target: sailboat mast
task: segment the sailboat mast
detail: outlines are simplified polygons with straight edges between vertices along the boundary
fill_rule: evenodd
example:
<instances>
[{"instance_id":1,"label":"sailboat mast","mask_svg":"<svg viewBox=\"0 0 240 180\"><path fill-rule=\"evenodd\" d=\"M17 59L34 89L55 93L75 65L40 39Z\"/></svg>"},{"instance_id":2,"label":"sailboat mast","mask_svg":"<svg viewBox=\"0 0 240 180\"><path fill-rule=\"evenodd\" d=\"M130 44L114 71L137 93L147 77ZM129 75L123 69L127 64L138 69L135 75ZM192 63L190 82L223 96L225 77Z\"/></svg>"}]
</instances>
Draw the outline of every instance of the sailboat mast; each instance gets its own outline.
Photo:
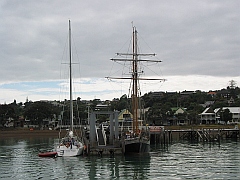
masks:
<instances>
[{"instance_id":1,"label":"sailboat mast","mask_svg":"<svg viewBox=\"0 0 240 180\"><path fill-rule=\"evenodd\" d=\"M132 71L133 75L131 76L133 76L132 99L132 103L133 121L133 132L137 134L138 134L138 112L137 114L138 108L138 63L137 40L137 32L136 27L133 27L133 59L132 63L133 73Z\"/></svg>"},{"instance_id":2,"label":"sailboat mast","mask_svg":"<svg viewBox=\"0 0 240 180\"><path fill-rule=\"evenodd\" d=\"M69 65L69 69L70 73L69 71L70 75L69 74L70 82L70 117L71 125L71 129L73 132L73 107L72 92L72 59L71 44L71 24L69 19L69 62L70 60Z\"/></svg>"}]
</instances>

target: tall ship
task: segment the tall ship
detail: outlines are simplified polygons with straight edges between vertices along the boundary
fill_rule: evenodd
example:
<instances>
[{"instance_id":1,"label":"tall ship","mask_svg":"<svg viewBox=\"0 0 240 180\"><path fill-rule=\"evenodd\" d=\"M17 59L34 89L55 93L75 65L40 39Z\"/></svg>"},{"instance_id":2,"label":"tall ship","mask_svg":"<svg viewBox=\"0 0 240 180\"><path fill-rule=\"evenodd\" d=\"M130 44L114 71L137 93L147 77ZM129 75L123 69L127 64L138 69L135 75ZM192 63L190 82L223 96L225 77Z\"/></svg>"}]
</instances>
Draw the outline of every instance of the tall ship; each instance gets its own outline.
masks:
<instances>
[{"instance_id":1,"label":"tall ship","mask_svg":"<svg viewBox=\"0 0 240 180\"><path fill-rule=\"evenodd\" d=\"M127 57L125 58L115 58L110 60L115 61L130 62L131 69L130 73L130 77L106 77L109 79L127 79L131 80L132 85L131 86L131 106L130 110L132 114L132 120L131 124L133 128L129 131L122 132L122 147L124 154L131 153L146 153L150 151L150 140L149 129L147 125L139 124L142 122L139 115L141 106L140 88L139 81L144 80L162 80L164 79L150 78L143 78L139 76L143 73L142 72L140 67L140 63L149 62L153 62L157 63L162 61L156 60L152 60L142 59L142 57L151 56L155 56L155 54L143 54L138 52L139 47L138 46L138 34L137 30L135 26L133 26L132 39L132 52L128 53L116 53L117 56L122 57Z\"/></svg>"}]
</instances>

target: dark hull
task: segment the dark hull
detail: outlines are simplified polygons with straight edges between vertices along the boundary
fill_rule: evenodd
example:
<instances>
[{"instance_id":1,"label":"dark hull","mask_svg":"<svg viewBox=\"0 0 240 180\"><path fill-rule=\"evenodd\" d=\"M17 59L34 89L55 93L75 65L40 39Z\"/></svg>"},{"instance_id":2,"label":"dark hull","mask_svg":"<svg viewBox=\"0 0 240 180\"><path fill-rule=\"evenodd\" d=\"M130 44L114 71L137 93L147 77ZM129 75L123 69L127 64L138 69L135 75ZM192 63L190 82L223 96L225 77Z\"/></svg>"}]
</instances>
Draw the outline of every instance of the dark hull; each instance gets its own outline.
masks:
<instances>
[{"instance_id":1,"label":"dark hull","mask_svg":"<svg viewBox=\"0 0 240 180\"><path fill-rule=\"evenodd\" d=\"M133 138L129 139L126 139L125 141L124 152L125 154L132 153L148 153L150 150L150 142L149 140L145 140L137 138Z\"/></svg>"}]
</instances>

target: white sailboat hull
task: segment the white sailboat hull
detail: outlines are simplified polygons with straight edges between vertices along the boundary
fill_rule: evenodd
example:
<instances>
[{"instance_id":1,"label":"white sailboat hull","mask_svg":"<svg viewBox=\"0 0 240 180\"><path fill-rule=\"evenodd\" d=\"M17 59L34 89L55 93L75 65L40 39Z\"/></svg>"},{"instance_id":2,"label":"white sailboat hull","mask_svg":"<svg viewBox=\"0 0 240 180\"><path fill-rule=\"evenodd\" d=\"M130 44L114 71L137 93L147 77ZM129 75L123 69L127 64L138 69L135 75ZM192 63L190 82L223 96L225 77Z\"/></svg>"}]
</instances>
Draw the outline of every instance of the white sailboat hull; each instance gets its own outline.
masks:
<instances>
[{"instance_id":1,"label":"white sailboat hull","mask_svg":"<svg viewBox=\"0 0 240 180\"><path fill-rule=\"evenodd\" d=\"M78 156L83 154L84 147L82 144L77 146L76 145L68 146L64 145L60 145L56 147L57 154L59 157L70 156Z\"/></svg>"}]
</instances>

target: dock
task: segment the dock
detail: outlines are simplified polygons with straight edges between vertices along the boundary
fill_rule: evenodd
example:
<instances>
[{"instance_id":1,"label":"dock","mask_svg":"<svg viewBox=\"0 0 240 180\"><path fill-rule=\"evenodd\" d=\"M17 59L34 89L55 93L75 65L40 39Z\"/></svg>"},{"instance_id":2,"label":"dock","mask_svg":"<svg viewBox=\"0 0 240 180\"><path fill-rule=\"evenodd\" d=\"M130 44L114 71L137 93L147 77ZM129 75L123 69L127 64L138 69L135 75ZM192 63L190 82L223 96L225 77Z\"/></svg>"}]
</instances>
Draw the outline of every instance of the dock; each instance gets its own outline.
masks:
<instances>
[{"instance_id":1,"label":"dock","mask_svg":"<svg viewBox=\"0 0 240 180\"><path fill-rule=\"evenodd\" d=\"M235 128L207 128L197 129L193 128L189 129L165 129L164 126L153 126L155 127L150 127L150 130L151 144L163 144L163 145L171 143L174 140L185 140L199 142L220 142L221 140L228 139L236 140L240 139L240 129L236 125Z\"/></svg>"},{"instance_id":2,"label":"dock","mask_svg":"<svg viewBox=\"0 0 240 180\"><path fill-rule=\"evenodd\" d=\"M86 153L90 155L97 155L101 156L106 155L114 156L116 154L121 154L123 153L122 149L121 140L119 137L118 116L118 112L116 111L113 112L109 111L95 111L90 114L90 120L89 137L87 138L85 134L84 143L86 146ZM100 115L99 114L109 115L110 125L108 131L105 130L103 126L96 126L96 115Z\"/></svg>"},{"instance_id":3,"label":"dock","mask_svg":"<svg viewBox=\"0 0 240 180\"><path fill-rule=\"evenodd\" d=\"M88 155L96 155L100 156L107 155L113 156L116 154L124 154L124 142L123 140L124 128L119 127L118 118L118 111L95 111L90 114L90 122L89 127L83 134L83 138L85 146L85 153ZM198 126L196 125L191 127L187 126L182 127L180 126L172 127L174 126L142 126L141 130L149 134L150 141L151 145L161 145L166 146L175 141L175 142L185 140L192 142L215 142L219 143L225 139L240 140L240 130L237 125L231 127L217 126ZM110 124L107 129L102 125L96 125L96 117L100 114L108 115Z\"/></svg>"}]
</instances>

